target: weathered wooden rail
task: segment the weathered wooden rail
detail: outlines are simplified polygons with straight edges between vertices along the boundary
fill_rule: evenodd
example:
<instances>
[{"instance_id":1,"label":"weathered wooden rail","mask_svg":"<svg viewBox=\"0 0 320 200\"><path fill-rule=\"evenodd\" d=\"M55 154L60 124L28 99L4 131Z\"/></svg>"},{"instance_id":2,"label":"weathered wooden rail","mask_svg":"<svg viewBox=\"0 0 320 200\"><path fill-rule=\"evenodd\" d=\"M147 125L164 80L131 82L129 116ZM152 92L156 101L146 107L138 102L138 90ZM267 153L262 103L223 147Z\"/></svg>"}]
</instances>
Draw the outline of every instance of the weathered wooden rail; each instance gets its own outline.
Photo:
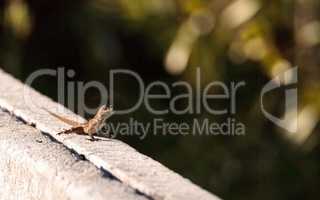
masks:
<instances>
[{"instance_id":1,"label":"weathered wooden rail","mask_svg":"<svg viewBox=\"0 0 320 200\"><path fill-rule=\"evenodd\" d=\"M89 142L86 137L74 134L66 135L55 135L59 131L67 127L67 125L48 114L41 107L51 110L65 109L60 105L20 82L8 74L0 70L0 107L10 113L0 112L0 199L18 199L17 195L27 197L21 199L148 199L159 199L178 200L182 199L199 200L218 200L218 197L208 192L167 168L160 163L138 152L133 148L118 140L101 138L96 142ZM85 120L66 109L65 116L70 118ZM71 150L77 155L84 156L85 161L79 161L73 156ZM115 179L101 175L101 171L107 174L111 174ZM36 102L36 106L31 106L29 102ZM18 122L16 118L22 119L25 123ZM51 136L46 138L41 132Z\"/></svg>"},{"instance_id":2,"label":"weathered wooden rail","mask_svg":"<svg viewBox=\"0 0 320 200\"><path fill-rule=\"evenodd\" d=\"M148 200L145 196L137 194L134 190L118 181L108 177L103 177L103 174L95 167L90 162L77 159L77 157L68 150L63 145L53 141L44 135L38 130L19 121L7 113L0 111L0 186L0 200L15 200L22 199L27 200L32 199L36 200L47 199L45 200L70 199L85 200L92 199L101 200L105 199L134 200Z\"/></svg>"}]
</instances>

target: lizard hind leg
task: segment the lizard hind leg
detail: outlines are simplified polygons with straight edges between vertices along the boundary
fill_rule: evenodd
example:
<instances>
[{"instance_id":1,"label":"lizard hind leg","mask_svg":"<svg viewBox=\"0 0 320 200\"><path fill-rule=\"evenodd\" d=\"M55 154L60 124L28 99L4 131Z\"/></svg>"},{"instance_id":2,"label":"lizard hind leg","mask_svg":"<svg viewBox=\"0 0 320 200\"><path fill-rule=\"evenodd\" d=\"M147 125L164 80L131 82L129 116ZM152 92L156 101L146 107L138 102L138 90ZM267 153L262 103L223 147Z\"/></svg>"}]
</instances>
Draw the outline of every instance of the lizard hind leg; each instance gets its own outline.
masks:
<instances>
[{"instance_id":1,"label":"lizard hind leg","mask_svg":"<svg viewBox=\"0 0 320 200\"><path fill-rule=\"evenodd\" d=\"M83 128L81 127L73 127L69 129L67 129L57 133L57 135L65 134L69 134L74 132L77 133L81 133Z\"/></svg>"}]
</instances>

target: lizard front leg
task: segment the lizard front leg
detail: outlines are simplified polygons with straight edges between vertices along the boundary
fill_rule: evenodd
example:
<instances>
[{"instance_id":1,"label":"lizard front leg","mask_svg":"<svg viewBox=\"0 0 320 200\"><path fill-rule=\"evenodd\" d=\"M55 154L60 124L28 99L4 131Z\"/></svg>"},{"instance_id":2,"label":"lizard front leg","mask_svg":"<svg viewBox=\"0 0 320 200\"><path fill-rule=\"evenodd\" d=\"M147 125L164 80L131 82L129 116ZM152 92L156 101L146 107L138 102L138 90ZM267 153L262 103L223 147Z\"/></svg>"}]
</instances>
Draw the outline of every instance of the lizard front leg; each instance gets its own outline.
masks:
<instances>
[{"instance_id":1,"label":"lizard front leg","mask_svg":"<svg viewBox=\"0 0 320 200\"><path fill-rule=\"evenodd\" d=\"M90 138L88 139L91 141L97 141L98 139L93 136L97 133L96 132L89 129L90 130L84 129L84 132L86 132Z\"/></svg>"},{"instance_id":2,"label":"lizard front leg","mask_svg":"<svg viewBox=\"0 0 320 200\"><path fill-rule=\"evenodd\" d=\"M92 141L96 141L97 140L94 136L93 134L89 134L90 139L88 140Z\"/></svg>"}]
</instances>

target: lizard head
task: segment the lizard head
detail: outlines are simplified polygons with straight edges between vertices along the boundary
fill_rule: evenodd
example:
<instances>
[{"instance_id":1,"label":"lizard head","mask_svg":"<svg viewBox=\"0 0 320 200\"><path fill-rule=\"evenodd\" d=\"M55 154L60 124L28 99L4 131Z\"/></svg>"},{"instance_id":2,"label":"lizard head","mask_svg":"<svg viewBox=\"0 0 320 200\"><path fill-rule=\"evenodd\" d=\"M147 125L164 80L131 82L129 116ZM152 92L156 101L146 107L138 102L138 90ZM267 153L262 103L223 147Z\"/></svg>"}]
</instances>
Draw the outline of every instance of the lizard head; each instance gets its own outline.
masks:
<instances>
[{"instance_id":1,"label":"lizard head","mask_svg":"<svg viewBox=\"0 0 320 200\"><path fill-rule=\"evenodd\" d=\"M114 113L112 105L109 107L108 107L105 105L104 105L100 107L96 115L96 117L100 118L98 119L106 120L108 118Z\"/></svg>"},{"instance_id":2,"label":"lizard head","mask_svg":"<svg viewBox=\"0 0 320 200\"><path fill-rule=\"evenodd\" d=\"M96 134L101 134L104 133L100 131L102 131L104 126L105 126L106 120L114 113L113 108L112 106L108 107L105 105L104 105L100 107L93 119L90 120L89 123L91 125L93 125L95 129ZM91 120L92 120L93 123L91 124L90 123Z\"/></svg>"}]
</instances>

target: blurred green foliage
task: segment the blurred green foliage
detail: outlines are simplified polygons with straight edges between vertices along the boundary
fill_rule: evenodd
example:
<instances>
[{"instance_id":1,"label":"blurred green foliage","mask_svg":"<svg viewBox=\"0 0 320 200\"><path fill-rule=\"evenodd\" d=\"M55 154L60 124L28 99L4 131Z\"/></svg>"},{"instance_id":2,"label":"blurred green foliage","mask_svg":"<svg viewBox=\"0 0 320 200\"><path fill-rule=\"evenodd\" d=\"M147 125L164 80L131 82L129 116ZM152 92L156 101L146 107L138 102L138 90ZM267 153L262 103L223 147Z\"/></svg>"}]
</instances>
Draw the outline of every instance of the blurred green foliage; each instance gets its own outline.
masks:
<instances>
[{"instance_id":1,"label":"blurred green foliage","mask_svg":"<svg viewBox=\"0 0 320 200\"><path fill-rule=\"evenodd\" d=\"M154 0L97 0L85 1L11 0L0 3L0 64L6 71L23 80L32 72L38 69L64 66L77 72L74 80L98 80L106 83L109 69L124 68L135 70L148 83L159 80L169 83L179 80L183 80L195 85L195 69L200 66L202 74L202 84L217 80L225 82L236 81L246 81L246 86L237 96L237 112L235 117L246 125L246 135L241 137L221 136L174 136L148 135L146 139L140 140L134 136L120 138L142 152L155 158L210 191L225 199L316 199L319 194L317 189L319 185L320 165L318 128L319 98L319 63L320 23L318 13L320 6L317 0L302 1L284 0ZM291 135L276 127L264 118L260 110L259 97L262 86L280 72L297 65L299 66L299 118L302 129L295 135ZM124 79L119 82L115 92L116 107L121 108L130 105L136 98L137 91L136 86L131 80ZM204 112L197 115L165 115L164 120L170 122L191 122L193 118L222 121L228 116L216 117ZM147 112L144 107L129 116L116 116L111 120L125 122L132 116L142 122L147 122L156 117ZM35 87L42 92L56 99L56 80L46 79L38 82ZM275 94L268 99L267 107L276 112L282 109L283 95ZM90 91L85 101L94 108L100 98L94 91ZM167 107L169 102L159 102L159 107ZM171 91L176 95L182 91ZM225 106L223 102L217 105Z\"/></svg>"}]
</instances>

